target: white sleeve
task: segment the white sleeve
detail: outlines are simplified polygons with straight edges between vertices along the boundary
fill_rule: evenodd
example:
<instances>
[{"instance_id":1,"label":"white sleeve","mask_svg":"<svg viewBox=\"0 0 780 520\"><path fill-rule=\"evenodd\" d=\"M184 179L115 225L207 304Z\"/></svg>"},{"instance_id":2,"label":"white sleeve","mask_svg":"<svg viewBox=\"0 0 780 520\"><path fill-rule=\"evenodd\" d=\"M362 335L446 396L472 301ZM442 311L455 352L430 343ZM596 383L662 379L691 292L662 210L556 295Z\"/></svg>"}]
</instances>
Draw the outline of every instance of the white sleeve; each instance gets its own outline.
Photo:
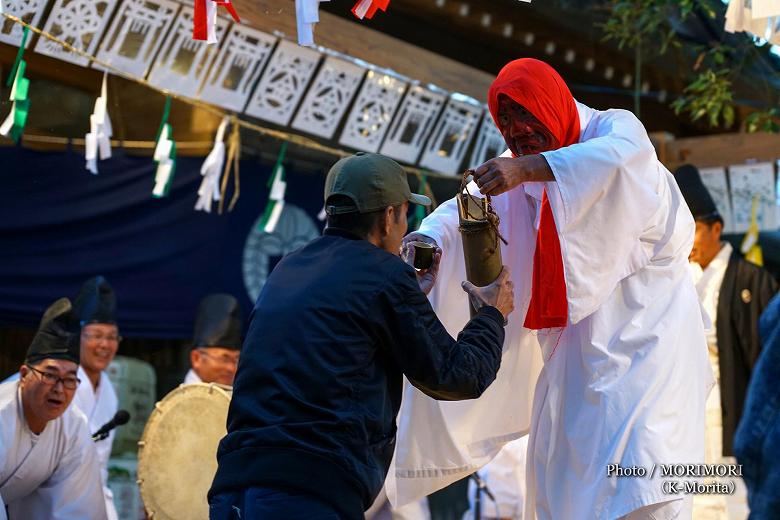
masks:
<instances>
[{"instance_id":1,"label":"white sleeve","mask_svg":"<svg viewBox=\"0 0 780 520\"><path fill-rule=\"evenodd\" d=\"M570 321L576 323L596 310L608 297L621 280L647 265L650 259L641 246L640 239L649 222L662 205L659 192L664 170L658 161L653 147L641 122L632 113L622 110L609 110L598 115L588 132L595 135L576 144L543 153L557 181L546 184L559 236L564 265Z\"/></svg>"},{"instance_id":2,"label":"white sleeve","mask_svg":"<svg viewBox=\"0 0 780 520\"><path fill-rule=\"evenodd\" d=\"M99 465L95 448L85 421L79 420L77 435L70 439L70 446L50 478L35 491L42 509L49 512L51 520L80 520L84 519L103 520L107 518Z\"/></svg>"},{"instance_id":3,"label":"white sleeve","mask_svg":"<svg viewBox=\"0 0 780 520\"><path fill-rule=\"evenodd\" d=\"M453 197L437 207L434 211L423 220L417 232L434 239L442 250L446 250L451 249L452 242L459 238L458 231L459 222L457 204L456 198Z\"/></svg>"}]
</instances>

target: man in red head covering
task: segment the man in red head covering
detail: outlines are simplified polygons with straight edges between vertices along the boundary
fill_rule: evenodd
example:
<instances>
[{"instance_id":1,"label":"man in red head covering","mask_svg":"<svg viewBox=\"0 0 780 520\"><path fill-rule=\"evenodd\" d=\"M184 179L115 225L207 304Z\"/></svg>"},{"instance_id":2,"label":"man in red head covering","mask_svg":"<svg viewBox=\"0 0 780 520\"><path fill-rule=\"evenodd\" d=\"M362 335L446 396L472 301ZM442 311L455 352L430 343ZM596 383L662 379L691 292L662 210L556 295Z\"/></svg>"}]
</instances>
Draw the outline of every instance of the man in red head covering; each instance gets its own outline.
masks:
<instances>
[{"instance_id":1,"label":"man in red head covering","mask_svg":"<svg viewBox=\"0 0 780 520\"><path fill-rule=\"evenodd\" d=\"M411 388L401 410L394 482L388 484L388 496L400 503L443 486L489 461L506 441L529 432L527 517L543 519L690 518L690 497L667 494L659 471L652 472L653 465L703 461L704 402L712 384L700 307L687 266L695 225L672 175L658 160L645 128L632 113L622 110L597 111L575 101L561 76L551 66L534 59L518 59L505 66L489 89L489 109L508 146L506 153L475 168L469 190L476 196L489 194L508 245L502 246L502 260L514 272L517 315L507 325L502 364L496 381L480 399L465 404L434 403ZM457 292L465 271L456 204L454 198L437 208L407 240L426 240L443 249L438 284L429 296L442 322L454 332L468 319L467 301Z\"/></svg>"}]
</instances>

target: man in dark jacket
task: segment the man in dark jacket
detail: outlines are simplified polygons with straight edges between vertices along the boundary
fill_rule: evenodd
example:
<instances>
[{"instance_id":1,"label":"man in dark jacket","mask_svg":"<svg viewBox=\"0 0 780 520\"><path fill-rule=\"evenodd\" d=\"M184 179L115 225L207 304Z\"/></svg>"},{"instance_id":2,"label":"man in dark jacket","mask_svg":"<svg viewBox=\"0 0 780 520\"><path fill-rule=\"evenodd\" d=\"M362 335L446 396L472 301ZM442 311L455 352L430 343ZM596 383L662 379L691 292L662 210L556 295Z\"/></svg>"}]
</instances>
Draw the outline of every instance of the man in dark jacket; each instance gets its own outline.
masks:
<instances>
[{"instance_id":1,"label":"man in dark jacket","mask_svg":"<svg viewBox=\"0 0 780 520\"><path fill-rule=\"evenodd\" d=\"M500 363L506 317L513 311L512 285L506 267L495 283L482 289L463 283L478 311L454 341L438 320L425 295L433 287L441 253L436 251L432 268L418 272L398 257L406 226L408 203L429 204L427 197L411 194L403 168L389 158L374 154L359 153L335 163L326 180L325 201L329 221L324 236L285 257L270 275L257 301L238 368L228 419L228 433L218 447L218 468L209 496L211 518L360 519L382 487L392 457L396 430L395 421L401 400L403 375L424 392L437 399L456 400L478 398L494 379Z\"/></svg>"},{"instance_id":2,"label":"man in dark jacket","mask_svg":"<svg viewBox=\"0 0 780 520\"><path fill-rule=\"evenodd\" d=\"M777 283L766 270L747 261L729 243L721 241L723 221L695 166L685 164L675 172L675 177L696 221L696 229L690 261L701 269L695 268L694 277L702 304L710 316L713 326L708 335L710 355L720 390L720 403L722 423L722 456L732 456L733 437L743 409L749 378L760 352L758 325L760 315L778 289Z\"/></svg>"},{"instance_id":3,"label":"man in dark jacket","mask_svg":"<svg viewBox=\"0 0 780 520\"><path fill-rule=\"evenodd\" d=\"M763 348L758 360L749 386L744 413L735 436L734 451L743 469L743 477L749 490L750 518L755 520L776 519L780 510L780 468L777 464L777 458L780 451L780 365L780 295L776 295L770 302L760 319L759 328Z\"/></svg>"}]
</instances>

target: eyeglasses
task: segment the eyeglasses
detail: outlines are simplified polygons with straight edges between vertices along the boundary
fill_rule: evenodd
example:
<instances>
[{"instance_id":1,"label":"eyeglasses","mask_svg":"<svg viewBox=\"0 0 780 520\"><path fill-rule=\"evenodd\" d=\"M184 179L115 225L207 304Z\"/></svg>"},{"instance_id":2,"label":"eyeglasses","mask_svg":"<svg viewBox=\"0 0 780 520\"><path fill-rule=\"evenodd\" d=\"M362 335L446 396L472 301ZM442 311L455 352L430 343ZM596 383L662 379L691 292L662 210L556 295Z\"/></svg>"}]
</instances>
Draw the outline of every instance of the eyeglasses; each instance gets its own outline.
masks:
<instances>
[{"instance_id":1,"label":"eyeglasses","mask_svg":"<svg viewBox=\"0 0 780 520\"><path fill-rule=\"evenodd\" d=\"M49 386L56 386L57 382L62 382L64 388L71 390L75 390L81 382L79 378L73 376L61 377L53 373L39 370L33 367L28 364L27 367L31 370L39 374L43 383Z\"/></svg>"},{"instance_id":2,"label":"eyeglasses","mask_svg":"<svg viewBox=\"0 0 780 520\"><path fill-rule=\"evenodd\" d=\"M100 334L83 332L83 336L90 341L101 342L104 340L110 343L118 343L122 341L122 336L118 335L106 335Z\"/></svg>"},{"instance_id":3,"label":"eyeglasses","mask_svg":"<svg viewBox=\"0 0 780 520\"><path fill-rule=\"evenodd\" d=\"M237 366L239 360L238 356L232 357L226 355L216 356L209 353L203 348L197 350L203 355L215 361L219 364L224 365L230 365Z\"/></svg>"}]
</instances>

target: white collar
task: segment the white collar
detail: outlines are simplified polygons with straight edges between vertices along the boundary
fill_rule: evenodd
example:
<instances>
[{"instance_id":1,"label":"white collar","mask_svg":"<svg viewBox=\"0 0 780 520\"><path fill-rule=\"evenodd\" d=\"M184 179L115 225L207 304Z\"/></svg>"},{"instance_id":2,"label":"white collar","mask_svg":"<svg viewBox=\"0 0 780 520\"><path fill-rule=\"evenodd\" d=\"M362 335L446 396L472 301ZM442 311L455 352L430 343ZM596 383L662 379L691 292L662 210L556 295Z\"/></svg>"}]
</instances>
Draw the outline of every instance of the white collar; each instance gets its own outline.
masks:
<instances>
[{"instance_id":1,"label":"white collar","mask_svg":"<svg viewBox=\"0 0 780 520\"><path fill-rule=\"evenodd\" d=\"M708 265L704 272L725 270L731 257L733 252L733 248L729 242L725 242L718 253Z\"/></svg>"}]
</instances>

